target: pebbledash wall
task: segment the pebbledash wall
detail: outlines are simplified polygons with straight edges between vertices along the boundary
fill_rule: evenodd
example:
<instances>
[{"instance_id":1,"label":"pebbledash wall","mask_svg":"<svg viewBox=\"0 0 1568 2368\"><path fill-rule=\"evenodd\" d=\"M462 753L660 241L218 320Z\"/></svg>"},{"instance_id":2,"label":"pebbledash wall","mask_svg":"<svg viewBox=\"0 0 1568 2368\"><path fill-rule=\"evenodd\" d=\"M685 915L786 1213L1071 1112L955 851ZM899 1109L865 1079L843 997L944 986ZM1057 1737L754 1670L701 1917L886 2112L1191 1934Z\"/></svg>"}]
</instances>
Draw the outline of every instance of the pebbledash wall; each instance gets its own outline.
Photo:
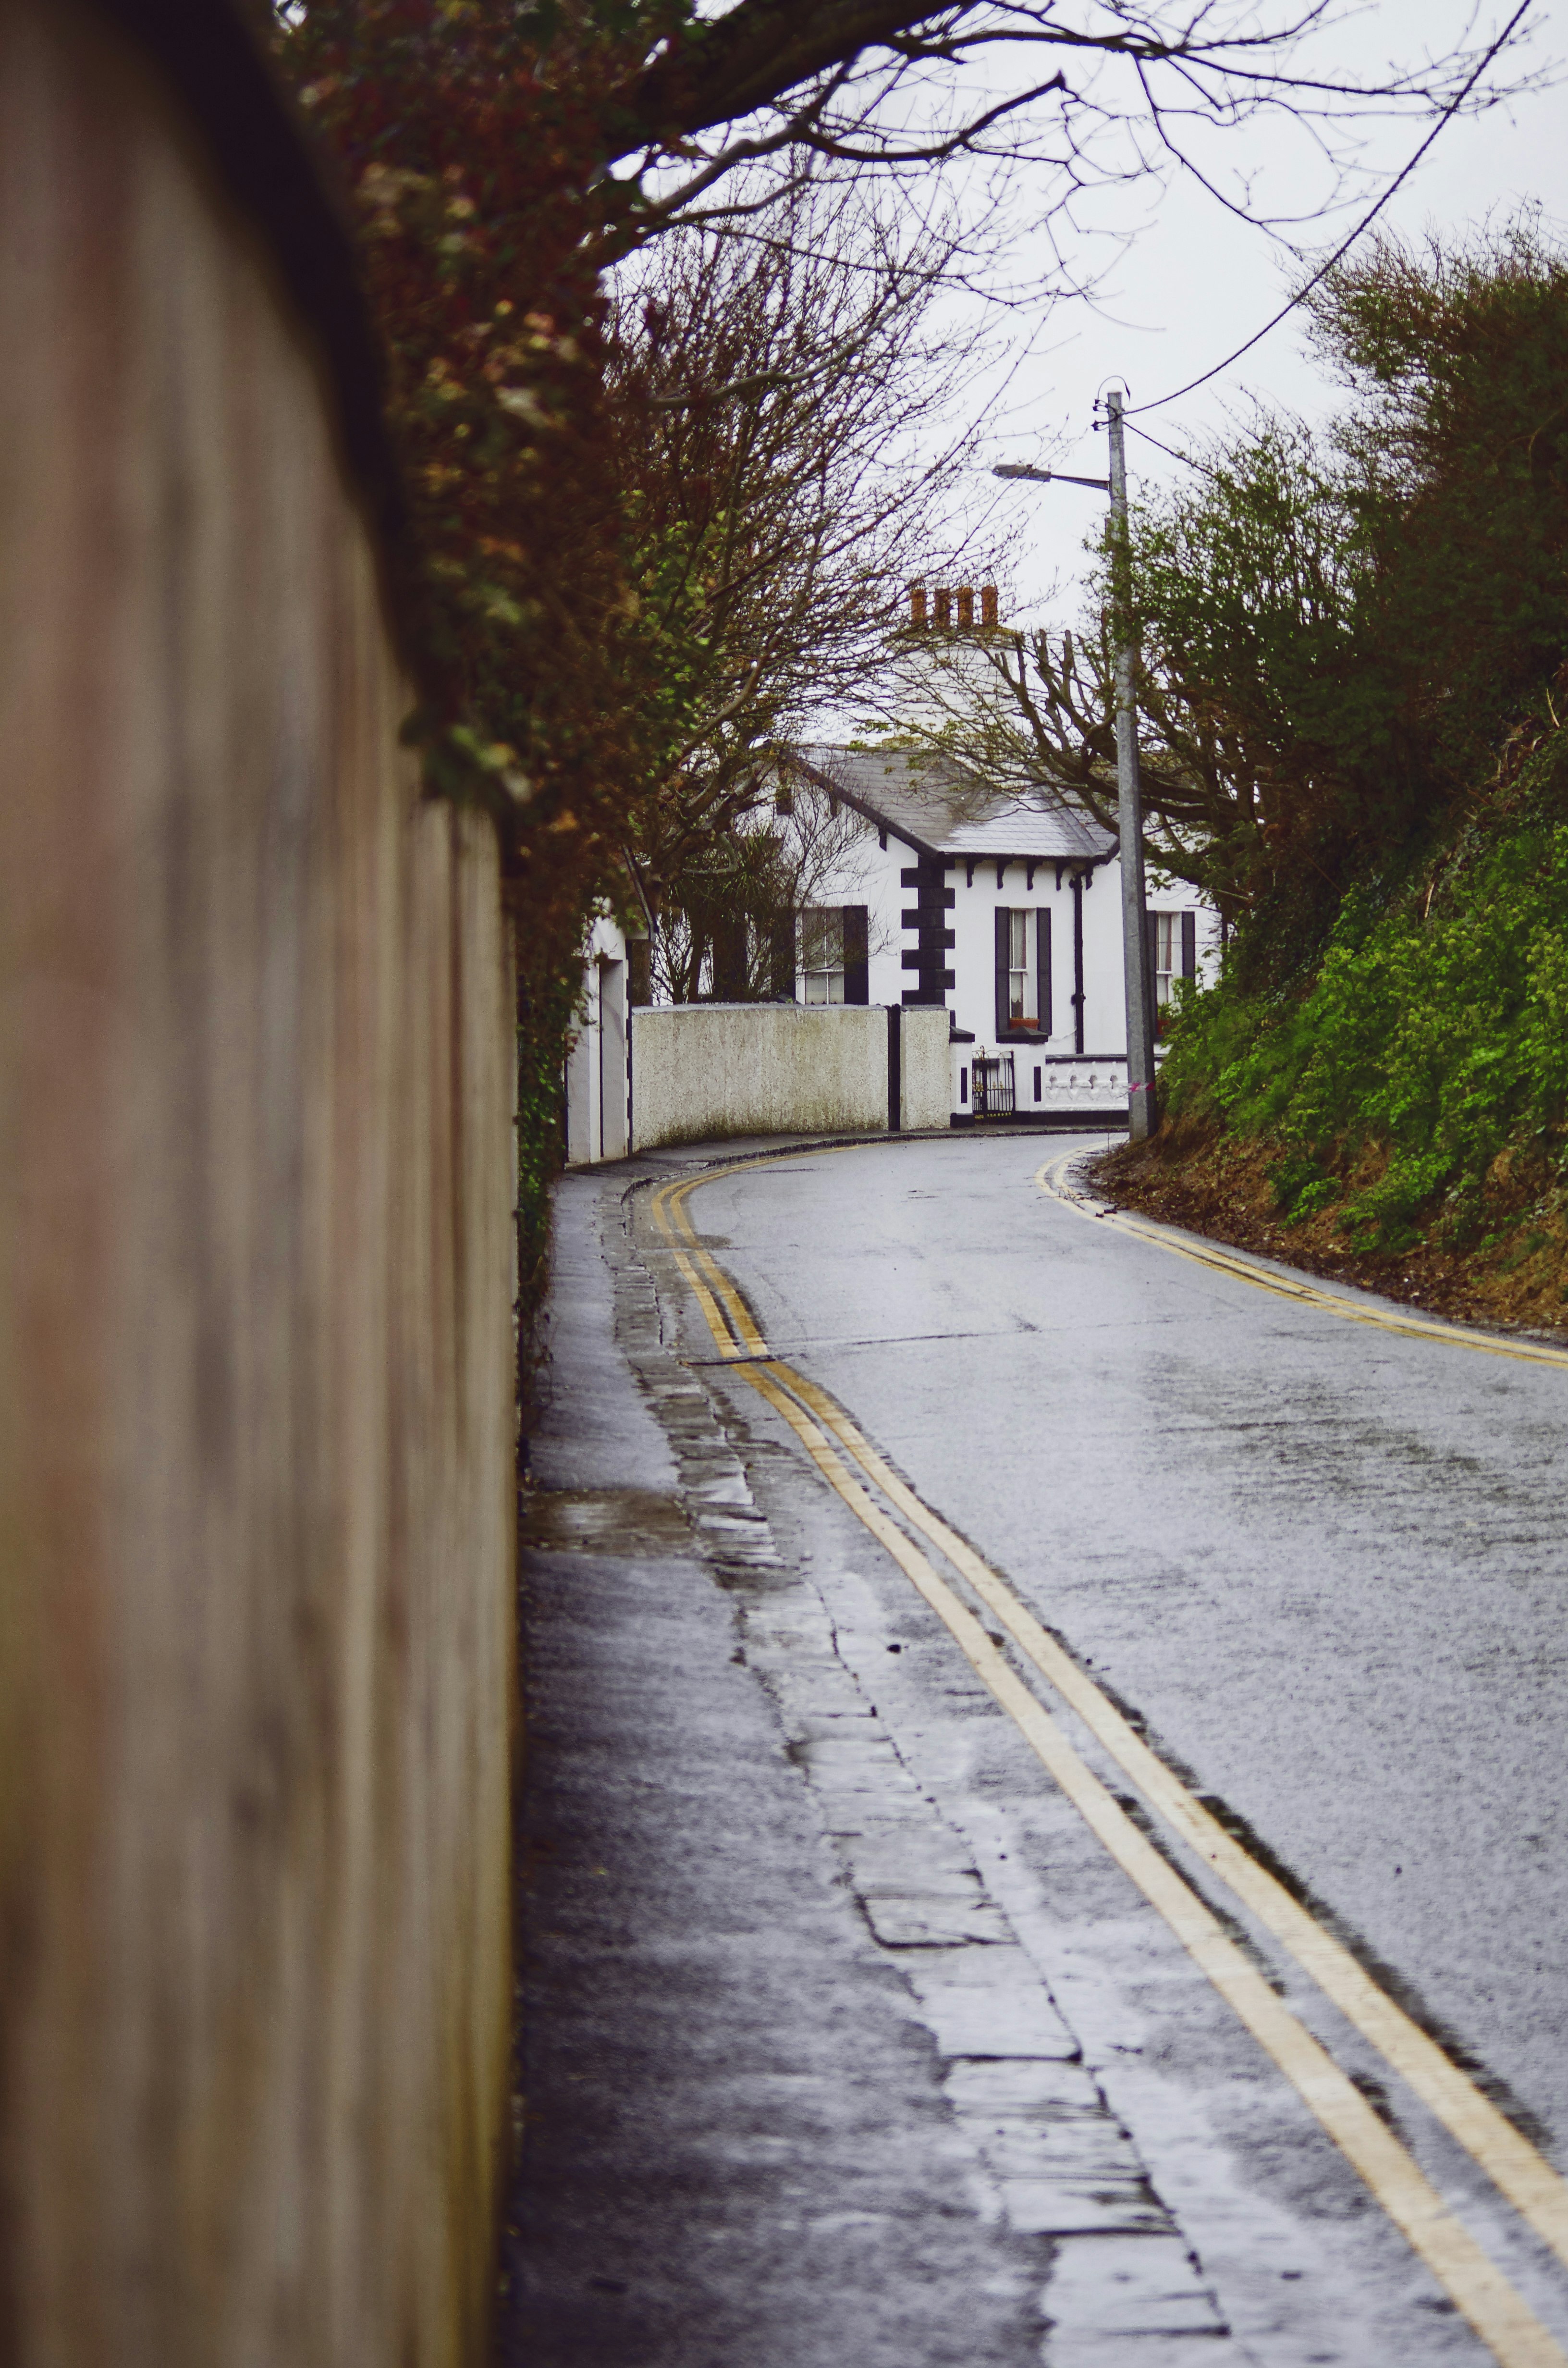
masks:
<instances>
[{"instance_id":1,"label":"pebbledash wall","mask_svg":"<svg viewBox=\"0 0 1568 2368\"><path fill-rule=\"evenodd\" d=\"M631 1148L635 1151L669 1144L755 1134L878 1131L948 1126L951 1094L948 1018L945 1010L781 1004L640 1007L631 1013Z\"/></svg>"},{"instance_id":2,"label":"pebbledash wall","mask_svg":"<svg viewBox=\"0 0 1568 2368\"><path fill-rule=\"evenodd\" d=\"M220 0L0 0L0 2359L17 2368L449 2368L483 2360L509 2054L508 1812L513 1686L512 1076L507 948L494 834L485 820L425 802L397 733L412 699L381 573L391 510L347 252L239 19Z\"/></svg>"}]
</instances>

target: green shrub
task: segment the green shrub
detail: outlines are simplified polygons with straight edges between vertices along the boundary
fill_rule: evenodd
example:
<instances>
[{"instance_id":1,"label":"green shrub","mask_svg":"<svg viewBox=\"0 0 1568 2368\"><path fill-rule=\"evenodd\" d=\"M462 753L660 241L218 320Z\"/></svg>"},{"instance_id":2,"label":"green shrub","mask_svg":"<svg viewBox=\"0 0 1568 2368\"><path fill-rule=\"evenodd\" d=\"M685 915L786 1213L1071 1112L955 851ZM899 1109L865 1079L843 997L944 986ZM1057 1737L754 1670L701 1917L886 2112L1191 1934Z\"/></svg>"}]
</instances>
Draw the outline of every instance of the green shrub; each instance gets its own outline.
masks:
<instances>
[{"instance_id":1,"label":"green shrub","mask_svg":"<svg viewBox=\"0 0 1568 2368\"><path fill-rule=\"evenodd\" d=\"M1357 1247L1404 1248L1438 1199L1451 1232L1473 1228L1487 1172L1506 1146L1551 1137L1568 1110L1568 825L1527 818L1454 861L1442 883L1382 900L1366 886L1346 900L1316 974L1292 994L1246 995L1230 969L1211 990L1187 998L1176 1019L1165 1081L1168 1109L1217 1118L1230 1132L1279 1144L1270 1178L1280 1211L1295 1222L1327 1205L1369 1144L1389 1154L1381 1176L1350 1194L1340 1220Z\"/></svg>"}]
</instances>

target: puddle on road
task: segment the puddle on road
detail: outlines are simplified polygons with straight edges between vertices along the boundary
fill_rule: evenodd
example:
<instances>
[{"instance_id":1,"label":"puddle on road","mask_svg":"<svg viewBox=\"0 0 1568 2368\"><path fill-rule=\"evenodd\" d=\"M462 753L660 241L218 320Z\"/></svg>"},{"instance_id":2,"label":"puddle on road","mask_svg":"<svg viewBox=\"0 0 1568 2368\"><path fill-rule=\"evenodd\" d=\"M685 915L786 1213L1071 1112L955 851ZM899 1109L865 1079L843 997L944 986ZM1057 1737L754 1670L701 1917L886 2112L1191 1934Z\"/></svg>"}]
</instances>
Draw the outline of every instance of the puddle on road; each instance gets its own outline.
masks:
<instances>
[{"instance_id":1,"label":"puddle on road","mask_svg":"<svg viewBox=\"0 0 1568 2368\"><path fill-rule=\"evenodd\" d=\"M692 1553L693 1535L681 1504L673 1497L634 1488L612 1488L597 1490L526 1490L521 1502L519 1531L522 1544L540 1550L644 1555L665 1553Z\"/></svg>"}]
</instances>

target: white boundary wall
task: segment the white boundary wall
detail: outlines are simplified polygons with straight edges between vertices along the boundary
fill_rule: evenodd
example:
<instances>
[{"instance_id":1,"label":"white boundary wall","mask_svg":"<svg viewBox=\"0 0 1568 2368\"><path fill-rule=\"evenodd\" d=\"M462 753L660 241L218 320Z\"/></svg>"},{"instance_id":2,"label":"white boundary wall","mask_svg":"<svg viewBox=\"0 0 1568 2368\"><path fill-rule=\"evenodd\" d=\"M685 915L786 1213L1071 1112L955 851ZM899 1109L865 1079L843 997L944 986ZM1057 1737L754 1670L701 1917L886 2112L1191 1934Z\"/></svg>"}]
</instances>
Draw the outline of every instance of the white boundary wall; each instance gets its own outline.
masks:
<instances>
[{"instance_id":1,"label":"white boundary wall","mask_svg":"<svg viewBox=\"0 0 1568 2368\"><path fill-rule=\"evenodd\" d=\"M637 1008L631 1015L632 1151L671 1144L742 1135L887 1131L889 1117L889 1012L883 1007L763 1004ZM901 1124L906 1128L946 1127L950 1112L948 1013L938 1007L912 1007L901 1010Z\"/></svg>"},{"instance_id":2,"label":"white boundary wall","mask_svg":"<svg viewBox=\"0 0 1568 2368\"><path fill-rule=\"evenodd\" d=\"M583 1165L624 1157L628 1152L627 1030L629 975L625 936L612 916L600 913L593 922L585 958L582 986L574 1030L569 1043L565 1073L567 1164Z\"/></svg>"},{"instance_id":3,"label":"white boundary wall","mask_svg":"<svg viewBox=\"0 0 1568 2368\"><path fill-rule=\"evenodd\" d=\"M902 1051L902 1126L908 1130L949 1125L952 1105L949 1053L951 1020L945 1007L903 1007L901 1016Z\"/></svg>"}]
</instances>

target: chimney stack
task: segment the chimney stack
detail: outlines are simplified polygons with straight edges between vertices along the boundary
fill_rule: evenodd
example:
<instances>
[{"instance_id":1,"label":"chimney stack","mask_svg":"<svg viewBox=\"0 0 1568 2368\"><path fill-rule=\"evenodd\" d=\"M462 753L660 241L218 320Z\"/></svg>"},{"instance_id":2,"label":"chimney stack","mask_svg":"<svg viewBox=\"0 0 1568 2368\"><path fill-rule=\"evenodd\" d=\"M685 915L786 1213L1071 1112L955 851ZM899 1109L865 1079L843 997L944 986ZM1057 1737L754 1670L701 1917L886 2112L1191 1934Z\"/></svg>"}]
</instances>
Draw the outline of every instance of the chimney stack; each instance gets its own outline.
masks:
<instances>
[{"instance_id":1,"label":"chimney stack","mask_svg":"<svg viewBox=\"0 0 1568 2368\"><path fill-rule=\"evenodd\" d=\"M927 597L924 583L915 583L909 586L911 628L916 631L925 631L927 624Z\"/></svg>"},{"instance_id":2,"label":"chimney stack","mask_svg":"<svg viewBox=\"0 0 1568 2368\"><path fill-rule=\"evenodd\" d=\"M982 626L986 629L995 629L998 624L998 598L997 588L994 584L982 586Z\"/></svg>"},{"instance_id":3,"label":"chimney stack","mask_svg":"<svg viewBox=\"0 0 1568 2368\"><path fill-rule=\"evenodd\" d=\"M972 586L960 586L957 592L958 612L958 626L960 631L972 631L974 623L974 598Z\"/></svg>"}]
</instances>

